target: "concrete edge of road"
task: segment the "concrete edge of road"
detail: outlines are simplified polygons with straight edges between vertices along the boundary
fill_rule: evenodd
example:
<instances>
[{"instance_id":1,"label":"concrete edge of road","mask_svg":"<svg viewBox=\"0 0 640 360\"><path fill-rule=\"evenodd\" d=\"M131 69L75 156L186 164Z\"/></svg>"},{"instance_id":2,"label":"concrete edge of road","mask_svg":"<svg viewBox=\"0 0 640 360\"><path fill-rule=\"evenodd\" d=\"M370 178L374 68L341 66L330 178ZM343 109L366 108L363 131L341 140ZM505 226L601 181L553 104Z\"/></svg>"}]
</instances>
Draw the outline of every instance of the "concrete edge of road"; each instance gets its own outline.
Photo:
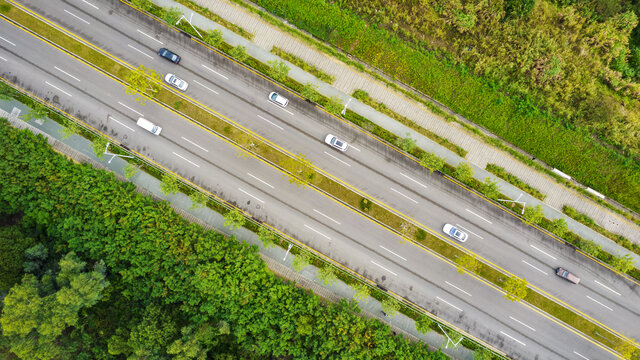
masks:
<instances>
[{"instance_id":1,"label":"concrete edge of road","mask_svg":"<svg viewBox=\"0 0 640 360\"><path fill-rule=\"evenodd\" d=\"M160 181L150 175L140 171L130 180L124 178L124 168L127 162L119 158L115 158L109 163L104 159L99 159L94 155L90 141L78 135L74 135L62 141L58 131L63 127L53 120L48 119L40 125L38 120L24 121L17 118L15 108L25 111L27 107L15 101L3 101L4 105L8 104L15 109L9 113L0 108L0 117L8 117L11 125L18 128L30 130L34 133L43 135L54 150L79 163L87 163L98 169L106 170L115 174L117 179L121 181L130 181L135 184L138 192L152 196L154 200L168 202L174 210L188 221L196 223L206 228L230 236L235 236L239 241L258 246L260 255L270 270L279 277L295 282L296 286L312 290L315 294L335 303L341 299L352 300L355 292L350 286L339 280L330 285L325 285L317 276L318 269L311 264L299 272L293 271L292 260L295 255L289 254L284 261L286 250L276 246L266 249L255 233L244 228L230 230L224 226L224 217L210 208L191 209L191 199L183 193L166 196L160 192ZM473 360L473 352L461 346L454 348L443 348L447 338L433 331L426 334L419 333L415 328L415 321L401 313L392 318L383 316L380 301L370 297L366 300L358 301L362 316L377 319L388 324L393 334L401 334L412 341L421 341L429 345L432 350L440 349L454 359Z\"/></svg>"},{"instance_id":2,"label":"concrete edge of road","mask_svg":"<svg viewBox=\"0 0 640 360\"><path fill-rule=\"evenodd\" d=\"M298 82L305 83L309 81L319 86L318 91L328 97L337 96L344 101L352 98L350 108L357 113L396 135L404 138L408 132L416 140L418 146L426 150L444 158L454 166L462 162L468 161L404 125L346 94L323 82L291 63L285 61L291 68L289 76ZM474 177L480 181L487 177L498 182L503 192L511 198L519 198L533 206L541 205L548 219L563 218L567 222L569 229L582 237L602 246L604 250L614 255L618 254L623 255L628 253L634 260L636 267L640 269L640 255L630 251L592 229L569 217L560 211L525 193L520 189L501 179L489 172L469 162L474 169ZM241 45L247 49L247 53L263 63L272 60L284 60L260 47L251 41L233 32L183 5L172 0L150 0L160 6L175 7L184 13L193 13L193 24L206 30L215 29L222 31L224 41L234 46Z\"/></svg>"}]
</instances>

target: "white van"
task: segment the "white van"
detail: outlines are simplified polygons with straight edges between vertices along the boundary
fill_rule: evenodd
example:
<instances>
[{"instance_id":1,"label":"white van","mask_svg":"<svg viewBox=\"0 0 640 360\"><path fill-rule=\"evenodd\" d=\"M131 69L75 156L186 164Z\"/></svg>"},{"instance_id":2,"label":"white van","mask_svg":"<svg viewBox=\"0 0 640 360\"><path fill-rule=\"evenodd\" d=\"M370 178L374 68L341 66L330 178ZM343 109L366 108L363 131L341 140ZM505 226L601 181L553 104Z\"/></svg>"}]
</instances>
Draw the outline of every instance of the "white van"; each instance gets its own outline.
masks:
<instances>
[{"instance_id":1,"label":"white van","mask_svg":"<svg viewBox=\"0 0 640 360\"><path fill-rule=\"evenodd\" d=\"M162 128L145 119L141 117L137 120L137 125L143 128L156 135L160 135Z\"/></svg>"}]
</instances>

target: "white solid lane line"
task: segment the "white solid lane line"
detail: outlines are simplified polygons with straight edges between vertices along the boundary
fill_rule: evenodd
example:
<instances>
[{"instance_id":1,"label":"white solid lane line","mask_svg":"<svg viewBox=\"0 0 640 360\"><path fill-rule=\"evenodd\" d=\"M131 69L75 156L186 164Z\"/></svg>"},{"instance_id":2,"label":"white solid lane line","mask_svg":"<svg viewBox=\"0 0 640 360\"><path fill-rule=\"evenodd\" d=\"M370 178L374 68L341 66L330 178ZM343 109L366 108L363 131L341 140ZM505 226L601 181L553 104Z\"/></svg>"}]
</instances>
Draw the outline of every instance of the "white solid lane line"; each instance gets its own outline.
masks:
<instances>
[{"instance_id":1,"label":"white solid lane line","mask_svg":"<svg viewBox=\"0 0 640 360\"><path fill-rule=\"evenodd\" d=\"M349 143L349 147L352 148L357 151L361 152L361 150L354 146L350 144Z\"/></svg>"},{"instance_id":2,"label":"white solid lane line","mask_svg":"<svg viewBox=\"0 0 640 360\"><path fill-rule=\"evenodd\" d=\"M388 249L381 245L379 245L381 248L402 259L402 260L407 261L407 259Z\"/></svg>"},{"instance_id":3,"label":"white solid lane line","mask_svg":"<svg viewBox=\"0 0 640 360\"><path fill-rule=\"evenodd\" d=\"M188 142L197 147L206 152L208 152L210 151L206 149L192 141L184 137L180 137L184 140Z\"/></svg>"},{"instance_id":4,"label":"white solid lane line","mask_svg":"<svg viewBox=\"0 0 640 360\"><path fill-rule=\"evenodd\" d=\"M424 188L427 188L427 186L416 180L401 172L400 171L400 175L401 175L410 180L416 183Z\"/></svg>"},{"instance_id":5,"label":"white solid lane line","mask_svg":"<svg viewBox=\"0 0 640 360\"><path fill-rule=\"evenodd\" d=\"M99 10L99 8L95 5L85 0L81 0L85 3L91 6L97 10Z\"/></svg>"},{"instance_id":6,"label":"white solid lane line","mask_svg":"<svg viewBox=\"0 0 640 360\"><path fill-rule=\"evenodd\" d=\"M339 225L341 224L341 223L334 219L317 210L318 209L313 209L313 211L317 213L334 222Z\"/></svg>"},{"instance_id":7,"label":"white solid lane line","mask_svg":"<svg viewBox=\"0 0 640 360\"><path fill-rule=\"evenodd\" d=\"M509 318L526 327L535 332L537 331L532 327L511 316L509 316Z\"/></svg>"},{"instance_id":8,"label":"white solid lane line","mask_svg":"<svg viewBox=\"0 0 640 360\"><path fill-rule=\"evenodd\" d=\"M0 35L0 39L12 45L12 46L16 46L16 44L12 42L1 36Z\"/></svg>"},{"instance_id":9,"label":"white solid lane line","mask_svg":"<svg viewBox=\"0 0 640 360\"><path fill-rule=\"evenodd\" d=\"M471 231L456 223L456 226L474 235L475 236L476 236L481 239L485 239L484 238Z\"/></svg>"},{"instance_id":10,"label":"white solid lane line","mask_svg":"<svg viewBox=\"0 0 640 360\"><path fill-rule=\"evenodd\" d=\"M54 68L68 76L74 79L79 82L81 81L80 79L59 68L56 66L54 66Z\"/></svg>"},{"instance_id":11,"label":"white solid lane line","mask_svg":"<svg viewBox=\"0 0 640 360\"><path fill-rule=\"evenodd\" d=\"M135 50L141 54L148 57L148 58L153 59L153 57L146 53L129 44L127 44L128 46L129 47Z\"/></svg>"},{"instance_id":12,"label":"white solid lane line","mask_svg":"<svg viewBox=\"0 0 640 360\"><path fill-rule=\"evenodd\" d=\"M388 269L377 263L372 260L371 259L371 263L372 263L377 266L394 275L395 276L397 276L397 274L393 272Z\"/></svg>"},{"instance_id":13,"label":"white solid lane line","mask_svg":"<svg viewBox=\"0 0 640 360\"><path fill-rule=\"evenodd\" d=\"M155 41L159 43L159 44L163 44L164 43L156 39L150 35L149 35L138 29L137 30L138 32Z\"/></svg>"},{"instance_id":14,"label":"white solid lane line","mask_svg":"<svg viewBox=\"0 0 640 360\"><path fill-rule=\"evenodd\" d=\"M47 81L45 81L46 84L64 93L70 97L71 97L73 96L69 93L61 89L54 85L53 85Z\"/></svg>"},{"instance_id":15,"label":"white solid lane line","mask_svg":"<svg viewBox=\"0 0 640 360\"><path fill-rule=\"evenodd\" d=\"M594 299L588 295L586 295L587 298L600 305L606 308L611 311L615 311L613 309Z\"/></svg>"},{"instance_id":16,"label":"white solid lane line","mask_svg":"<svg viewBox=\"0 0 640 360\"><path fill-rule=\"evenodd\" d=\"M262 200L251 194L244 190L240 188L238 188L238 190L253 198L258 201L264 204L265 202Z\"/></svg>"},{"instance_id":17,"label":"white solid lane line","mask_svg":"<svg viewBox=\"0 0 640 360\"><path fill-rule=\"evenodd\" d=\"M125 127L133 132L135 132L135 129L134 129L119 121L113 117L109 115L109 118L119 124L123 126L124 127Z\"/></svg>"},{"instance_id":18,"label":"white solid lane line","mask_svg":"<svg viewBox=\"0 0 640 360\"><path fill-rule=\"evenodd\" d=\"M351 167L351 165L340 159L333 155L328 153L329 152L324 151L325 154L331 157L349 167Z\"/></svg>"},{"instance_id":19,"label":"white solid lane line","mask_svg":"<svg viewBox=\"0 0 640 360\"><path fill-rule=\"evenodd\" d=\"M530 245L530 247L531 247L547 256L555 260L556 260L558 259L553 256L540 249L533 245Z\"/></svg>"},{"instance_id":20,"label":"white solid lane line","mask_svg":"<svg viewBox=\"0 0 640 360\"><path fill-rule=\"evenodd\" d=\"M328 236L315 229L311 227L306 224L304 224L305 227L309 229L326 238L329 240L331 240L332 239Z\"/></svg>"},{"instance_id":21,"label":"white solid lane line","mask_svg":"<svg viewBox=\"0 0 640 360\"><path fill-rule=\"evenodd\" d=\"M211 68L203 64L202 65L203 67L216 74L223 78L228 80L228 77L225 76Z\"/></svg>"},{"instance_id":22,"label":"white solid lane line","mask_svg":"<svg viewBox=\"0 0 640 360\"><path fill-rule=\"evenodd\" d=\"M538 268L524 260L521 260L522 262L536 270L548 276L548 273Z\"/></svg>"},{"instance_id":23,"label":"white solid lane line","mask_svg":"<svg viewBox=\"0 0 640 360\"><path fill-rule=\"evenodd\" d=\"M577 351L573 351L573 353L586 360L590 360L590 359L586 357L581 354L576 352Z\"/></svg>"},{"instance_id":24,"label":"white solid lane line","mask_svg":"<svg viewBox=\"0 0 640 360\"><path fill-rule=\"evenodd\" d=\"M463 310L455 306L441 298L437 296L436 299L437 299L454 308L458 310L459 311L463 311Z\"/></svg>"},{"instance_id":25,"label":"white solid lane line","mask_svg":"<svg viewBox=\"0 0 640 360\"><path fill-rule=\"evenodd\" d=\"M445 283L465 294L471 297L473 295L468 292L456 286L451 283L450 283L447 281L445 281Z\"/></svg>"},{"instance_id":26,"label":"white solid lane line","mask_svg":"<svg viewBox=\"0 0 640 360\"><path fill-rule=\"evenodd\" d=\"M594 280L595 282L596 283L608 290L614 293L619 296L621 296L621 293L618 292L601 283L597 280Z\"/></svg>"},{"instance_id":27,"label":"white solid lane line","mask_svg":"<svg viewBox=\"0 0 640 360\"><path fill-rule=\"evenodd\" d=\"M201 86L217 95L219 94L218 92L212 89L205 85L194 79L195 80L191 80L195 83Z\"/></svg>"},{"instance_id":28,"label":"white solid lane line","mask_svg":"<svg viewBox=\"0 0 640 360\"><path fill-rule=\"evenodd\" d=\"M174 155L179 157L193 165L199 168L200 166L193 162L178 154L174 152L172 152Z\"/></svg>"},{"instance_id":29,"label":"white solid lane line","mask_svg":"<svg viewBox=\"0 0 640 360\"><path fill-rule=\"evenodd\" d=\"M408 199L413 202L417 204L419 202L415 200L408 196L393 188L389 188L393 191Z\"/></svg>"},{"instance_id":30,"label":"white solid lane line","mask_svg":"<svg viewBox=\"0 0 640 360\"><path fill-rule=\"evenodd\" d=\"M141 113L130 107L119 101L117 103L126 108L141 116L142 117L144 117L145 116Z\"/></svg>"},{"instance_id":31,"label":"white solid lane line","mask_svg":"<svg viewBox=\"0 0 640 360\"><path fill-rule=\"evenodd\" d=\"M77 15L74 14L65 9L64 8L64 12L65 12L70 15L87 24L87 25L91 24L89 22L83 19Z\"/></svg>"},{"instance_id":32,"label":"white solid lane line","mask_svg":"<svg viewBox=\"0 0 640 360\"><path fill-rule=\"evenodd\" d=\"M5 58L0 56L0 59L4 61L7 61L7 59L5 59Z\"/></svg>"},{"instance_id":33,"label":"white solid lane line","mask_svg":"<svg viewBox=\"0 0 640 360\"><path fill-rule=\"evenodd\" d=\"M500 331L500 333L519 343L524 346L526 346L526 344L521 341L516 339L510 335L509 335L502 331Z\"/></svg>"},{"instance_id":34,"label":"white solid lane line","mask_svg":"<svg viewBox=\"0 0 640 360\"><path fill-rule=\"evenodd\" d=\"M280 126L261 116L262 115L257 115L258 117L267 122L275 127L280 128L278 129L282 130L284 129Z\"/></svg>"},{"instance_id":35,"label":"white solid lane line","mask_svg":"<svg viewBox=\"0 0 640 360\"><path fill-rule=\"evenodd\" d=\"M492 224L492 222L486 219L479 215L468 209L464 209L468 212L474 215L490 224Z\"/></svg>"},{"instance_id":36,"label":"white solid lane line","mask_svg":"<svg viewBox=\"0 0 640 360\"><path fill-rule=\"evenodd\" d=\"M255 179L272 188L272 189L275 187L270 184L262 180L250 173L246 173L250 176Z\"/></svg>"}]
</instances>

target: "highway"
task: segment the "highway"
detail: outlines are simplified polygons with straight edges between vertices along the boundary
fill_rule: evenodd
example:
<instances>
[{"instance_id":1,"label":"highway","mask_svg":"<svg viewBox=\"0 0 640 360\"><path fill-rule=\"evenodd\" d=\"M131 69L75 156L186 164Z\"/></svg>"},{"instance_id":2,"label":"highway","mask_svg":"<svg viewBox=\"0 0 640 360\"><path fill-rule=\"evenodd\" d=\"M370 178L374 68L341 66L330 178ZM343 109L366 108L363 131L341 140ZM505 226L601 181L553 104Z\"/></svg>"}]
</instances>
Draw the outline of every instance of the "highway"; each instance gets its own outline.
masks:
<instances>
[{"instance_id":1,"label":"highway","mask_svg":"<svg viewBox=\"0 0 640 360\"><path fill-rule=\"evenodd\" d=\"M227 200L234 202L258 218L289 234L330 257L508 353L512 358L577 358L606 359L614 356L524 306L503 299L501 294L472 278L458 274L453 267L418 249L360 215L318 192L300 189L283 179L281 173L253 158L240 159L232 146L166 109L151 102L142 107L126 94L122 85L4 22L0 49L2 76L48 100L148 157ZM431 175L376 141L315 109L312 105L289 95L290 105L284 110L267 101L266 95L275 89L271 83L208 51L194 46L193 42L140 15L116 1L87 2L79 1L22 2L37 12L135 66L142 64L163 73L172 72L190 83L187 95L249 128L293 153L304 153L318 167L381 201L436 232L446 223L460 224L471 236L463 246L609 326L634 338L639 338L638 293L635 286L595 263L586 261L571 249L522 224L510 216L436 175ZM355 145L344 154L334 151L321 141L329 131ZM140 114L162 126L162 135L156 138L134 124ZM574 286L556 277L552 270L557 266L565 267L582 277L581 285ZM158 57L155 51L164 45L184 57L178 67Z\"/></svg>"}]
</instances>

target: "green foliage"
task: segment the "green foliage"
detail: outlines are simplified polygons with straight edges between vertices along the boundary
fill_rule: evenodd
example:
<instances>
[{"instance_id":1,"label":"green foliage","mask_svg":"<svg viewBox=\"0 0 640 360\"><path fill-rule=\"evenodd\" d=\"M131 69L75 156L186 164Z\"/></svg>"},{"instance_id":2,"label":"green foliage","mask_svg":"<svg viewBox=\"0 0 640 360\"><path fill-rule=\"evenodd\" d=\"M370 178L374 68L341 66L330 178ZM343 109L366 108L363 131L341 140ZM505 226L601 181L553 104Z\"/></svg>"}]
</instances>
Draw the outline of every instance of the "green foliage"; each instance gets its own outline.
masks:
<instances>
[{"instance_id":1,"label":"green foliage","mask_svg":"<svg viewBox=\"0 0 640 360\"><path fill-rule=\"evenodd\" d=\"M223 41L223 39L221 30L217 29L212 29L210 30L209 30L205 33L203 41L208 44L214 47L219 48Z\"/></svg>"},{"instance_id":2,"label":"green foliage","mask_svg":"<svg viewBox=\"0 0 640 360\"><path fill-rule=\"evenodd\" d=\"M23 274L23 263L26 259L24 254L26 250L35 244L35 240L24 235L18 225L0 227L0 294L4 294L15 284L19 282Z\"/></svg>"},{"instance_id":3,"label":"green foliage","mask_svg":"<svg viewBox=\"0 0 640 360\"><path fill-rule=\"evenodd\" d=\"M248 53L246 52L246 48L240 45L239 45L229 50L228 54L240 62L246 62L249 57Z\"/></svg>"},{"instance_id":4,"label":"green foliage","mask_svg":"<svg viewBox=\"0 0 640 360\"><path fill-rule=\"evenodd\" d=\"M589 240L583 239L579 242L579 247L586 253L592 256L597 258L601 252L603 250L602 249L601 245L597 244L594 242Z\"/></svg>"},{"instance_id":5,"label":"green foliage","mask_svg":"<svg viewBox=\"0 0 640 360\"><path fill-rule=\"evenodd\" d=\"M562 218L557 218L552 221L550 225L548 230L555 234L556 235L561 238L569 231L566 221Z\"/></svg>"},{"instance_id":6,"label":"green foliage","mask_svg":"<svg viewBox=\"0 0 640 360\"><path fill-rule=\"evenodd\" d=\"M366 198L362 197L359 202L360 208L363 212L367 212L371 210L373 203L372 201Z\"/></svg>"},{"instance_id":7,"label":"green foliage","mask_svg":"<svg viewBox=\"0 0 640 360\"><path fill-rule=\"evenodd\" d=\"M370 288L366 284L358 282L358 283L353 284L352 287L353 288L355 292L353 298L353 300L357 301L361 301L368 302L368 301L370 297Z\"/></svg>"},{"instance_id":8,"label":"green foliage","mask_svg":"<svg viewBox=\"0 0 640 360\"><path fill-rule=\"evenodd\" d=\"M447 348L449 344L450 345L455 348L456 348L461 345L460 344L462 339L463 339L463 335L456 331L451 329L447 330L448 339L446 340L447 344Z\"/></svg>"},{"instance_id":9,"label":"green foliage","mask_svg":"<svg viewBox=\"0 0 640 360\"><path fill-rule=\"evenodd\" d=\"M314 165L304 154L300 153L295 158L287 157L280 162L281 167L289 173L283 173L283 177L288 177L290 183L295 183L298 187L302 186L303 188L308 185L311 180L315 177L316 173Z\"/></svg>"},{"instance_id":10,"label":"green foliage","mask_svg":"<svg viewBox=\"0 0 640 360\"><path fill-rule=\"evenodd\" d=\"M426 240L427 236L427 235L426 231L420 228L418 228L415 232L414 236L416 240L421 241L422 241Z\"/></svg>"},{"instance_id":11,"label":"green foliage","mask_svg":"<svg viewBox=\"0 0 640 360\"><path fill-rule=\"evenodd\" d=\"M293 269L297 272L299 272L306 267L310 265L311 261L311 255L308 251L301 249L300 249L299 253L295 255L293 259L292 264Z\"/></svg>"},{"instance_id":12,"label":"green foliage","mask_svg":"<svg viewBox=\"0 0 640 360\"><path fill-rule=\"evenodd\" d=\"M149 0L130 0L133 5L138 8L144 11L150 11L153 5Z\"/></svg>"},{"instance_id":13,"label":"green foliage","mask_svg":"<svg viewBox=\"0 0 640 360\"><path fill-rule=\"evenodd\" d=\"M399 138L396 143L396 145L406 152L410 152L414 150L416 147L416 141L409 136L411 135L408 131L405 136L405 138Z\"/></svg>"},{"instance_id":14,"label":"green foliage","mask_svg":"<svg viewBox=\"0 0 640 360\"><path fill-rule=\"evenodd\" d=\"M617 256L615 261L614 264L615 269L616 269L621 272L626 273L633 269L634 267L634 261L631 255L629 254L625 254L621 256Z\"/></svg>"},{"instance_id":15,"label":"green foliage","mask_svg":"<svg viewBox=\"0 0 640 360\"><path fill-rule=\"evenodd\" d=\"M42 243L38 243L24 251L24 256L25 260L23 266L24 272L26 273L39 274L48 256L48 249Z\"/></svg>"},{"instance_id":16,"label":"green foliage","mask_svg":"<svg viewBox=\"0 0 640 360\"><path fill-rule=\"evenodd\" d=\"M130 71L126 77L126 93L129 95L136 95L135 101L138 101L142 106L146 105L146 101L154 97L161 89L161 75L157 73L154 69L148 68L143 65L141 65L133 71Z\"/></svg>"},{"instance_id":17,"label":"green foliage","mask_svg":"<svg viewBox=\"0 0 640 360\"><path fill-rule=\"evenodd\" d=\"M517 187L522 190L538 199L542 201L546 198L545 194L523 182L517 177L514 175L509 173L503 168L494 164L486 164L486 170L492 173L498 177Z\"/></svg>"},{"instance_id":18,"label":"green foliage","mask_svg":"<svg viewBox=\"0 0 640 360\"><path fill-rule=\"evenodd\" d=\"M369 100L370 98L369 94L365 91L361 89L356 89L352 94L353 97L359 100L364 101Z\"/></svg>"},{"instance_id":19,"label":"green foliage","mask_svg":"<svg viewBox=\"0 0 640 360\"><path fill-rule=\"evenodd\" d=\"M170 173L163 173L162 180L160 185L160 189L162 193L166 196L170 195L175 194L180 190L180 182L178 178L174 175Z\"/></svg>"},{"instance_id":20,"label":"green foliage","mask_svg":"<svg viewBox=\"0 0 640 360\"><path fill-rule=\"evenodd\" d=\"M334 268L328 265L327 265L320 267L318 270L318 277L322 282L325 285L331 285L337 281L338 279L335 272Z\"/></svg>"},{"instance_id":21,"label":"green foliage","mask_svg":"<svg viewBox=\"0 0 640 360\"><path fill-rule=\"evenodd\" d=\"M23 116L23 120L29 121L33 119L39 119L46 120L47 117L49 113L49 109L46 106L39 102L34 102L30 105L29 112Z\"/></svg>"},{"instance_id":22,"label":"green foliage","mask_svg":"<svg viewBox=\"0 0 640 360\"><path fill-rule=\"evenodd\" d=\"M526 279L522 278L518 278L516 275L507 279L503 284L503 288L507 293L503 296L507 299L516 302L520 301L526 297L528 288Z\"/></svg>"},{"instance_id":23,"label":"green foliage","mask_svg":"<svg viewBox=\"0 0 640 360\"><path fill-rule=\"evenodd\" d=\"M389 296L387 296L381 303L382 310L386 313L388 317L393 318L398 314L400 309L400 305L397 300Z\"/></svg>"},{"instance_id":24,"label":"green foliage","mask_svg":"<svg viewBox=\"0 0 640 360\"><path fill-rule=\"evenodd\" d=\"M208 196L204 193L200 191L196 190L194 190L190 197L192 204L190 207L191 211L198 208L202 208L206 207L207 201L209 200Z\"/></svg>"},{"instance_id":25,"label":"green foliage","mask_svg":"<svg viewBox=\"0 0 640 360\"><path fill-rule=\"evenodd\" d=\"M501 194L501 189L497 181L492 180L490 177L486 177L482 185L482 191L484 195L491 199L496 200L500 198Z\"/></svg>"},{"instance_id":26,"label":"green foliage","mask_svg":"<svg viewBox=\"0 0 640 360\"><path fill-rule=\"evenodd\" d=\"M6 3L2 3L4 4L0 4L0 12L3 13L8 13L12 8L12 6Z\"/></svg>"},{"instance_id":27,"label":"green foliage","mask_svg":"<svg viewBox=\"0 0 640 360\"><path fill-rule=\"evenodd\" d=\"M230 228L228 229L234 230L238 229L244 225L246 221L244 214L239 211L239 210L235 208L224 214L224 226Z\"/></svg>"},{"instance_id":28,"label":"green foliage","mask_svg":"<svg viewBox=\"0 0 640 360\"><path fill-rule=\"evenodd\" d=\"M168 8L163 8L161 18L168 23L175 26L177 22L181 17L183 15L179 8L175 7L172 7Z\"/></svg>"},{"instance_id":29,"label":"green foliage","mask_svg":"<svg viewBox=\"0 0 640 360\"><path fill-rule=\"evenodd\" d=\"M473 177L474 173L474 170L472 166L467 162L460 162L456 168L455 169L454 174L455 178L464 183L468 183Z\"/></svg>"},{"instance_id":30,"label":"green foliage","mask_svg":"<svg viewBox=\"0 0 640 360\"><path fill-rule=\"evenodd\" d=\"M481 264L477 259L475 255L463 254L456 258L455 261L457 265L457 269L458 273L463 274L466 272L471 272L469 273L477 274L480 268Z\"/></svg>"},{"instance_id":31,"label":"green foliage","mask_svg":"<svg viewBox=\"0 0 640 360\"><path fill-rule=\"evenodd\" d=\"M432 153L427 152L420 158L420 165L428 169L430 173L434 171L441 171L445 164L445 160L442 158Z\"/></svg>"},{"instance_id":32,"label":"green foliage","mask_svg":"<svg viewBox=\"0 0 640 360\"><path fill-rule=\"evenodd\" d=\"M71 121L69 121L60 129L59 130L62 140L63 140L67 139L73 135L77 134L80 132L80 128L75 122Z\"/></svg>"},{"instance_id":33,"label":"green foliage","mask_svg":"<svg viewBox=\"0 0 640 360\"><path fill-rule=\"evenodd\" d=\"M429 317L425 315L421 315L416 321L415 323L415 327L417 331L423 334L425 334L431 331L431 327L434 323L434 321Z\"/></svg>"},{"instance_id":34,"label":"green foliage","mask_svg":"<svg viewBox=\"0 0 640 360\"><path fill-rule=\"evenodd\" d=\"M269 66L268 71L268 75L277 81L282 82L287 79L290 68L284 61L280 60L272 60L267 62Z\"/></svg>"},{"instance_id":35,"label":"green foliage","mask_svg":"<svg viewBox=\"0 0 640 360\"><path fill-rule=\"evenodd\" d=\"M215 336L215 328L207 324L204 324L197 327L193 326L189 326L181 328L182 337L176 340L168 346L166 352L170 355L174 355L172 359L177 360L207 359L207 350L206 346L212 341Z\"/></svg>"},{"instance_id":36,"label":"green foliage","mask_svg":"<svg viewBox=\"0 0 640 360\"><path fill-rule=\"evenodd\" d=\"M337 95L331 97L327 99L326 103L324 105L326 111L332 114L337 115L343 110L344 105L338 96Z\"/></svg>"},{"instance_id":37,"label":"green foliage","mask_svg":"<svg viewBox=\"0 0 640 360\"><path fill-rule=\"evenodd\" d=\"M324 82L331 84L335 81L334 77L326 73L314 66L305 62L304 60L293 55L275 46L274 46L271 51L273 54L277 55L281 58L293 64Z\"/></svg>"},{"instance_id":38,"label":"green foliage","mask_svg":"<svg viewBox=\"0 0 640 360\"><path fill-rule=\"evenodd\" d=\"M267 249L275 246L276 241L278 241L279 237L275 232L264 226L260 226L258 232L258 239L262 242L263 246Z\"/></svg>"},{"instance_id":39,"label":"green foliage","mask_svg":"<svg viewBox=\"0 0 640 360\"><path fill-rule=\"evenodd\" d=\"M477 348L473 353L473 360L491 360L493 359L493 355L491 351L485 348Z\"/></svg>"},{"instance_id":40,"label":"green foliage","mask_svg":"<svg viewBox=\"0 0 640 360\"><path fill-rule=\"evenodd\" d=\"M514 19L526 16L532 11L535 5L535 0L506 0L504 3L505 17Z\"/></svg>"},{"instance_id":41,"label":"green foliage","mask_svg":"<svg viewBox=\"0 0 640 360\"><path fill-rule=\"evenodd\" d=\"M523 216L526 224L530 225L533 224L540 224L541 222L544 218L544 210L543 210L541 205L534 206L536 207L528 206L526 207Z\"/></svg>"},{"instance_id":42,"label":"green foliage","mask_svg":"<svg viewBox=\"0 0 640 360\"><path fill-rule=\"evenodd\" d=\"M314 321L313 317L306 315L302 315L297 319L296 324L296 332L301 335L306 335L304 336L312 335L314 331Z\"/></svg>"},{"instance_id":43,"label":"green foliage","mask_svg":"<svg viewBox=\"0 0 640 360\"><path fill-rule=\"evenodd\" d=\"M305 98L312 102L316 103L321 99L321 95L317 92L318 86L310 82L306 82L308 83L305 83L301 91L301 95Z\"/></svg>"},{"instance_id":44,"label":"green foliage","mask_svg":"<svg viewBox=\"0 0 640 360\"><path fill-rule=\"evenodd\" d=\"M93 139L91 146L95 156L100 159L104 158L104 153L106 149L109 142L110 141L106 138L101 136L98 136Z\"/></svg>"},{"instance_id":45,"label":"green foliage","mask_svg":"<svg viewBox=\"0 0 640 360\"><path fill-rule=\"evenodd\" d=\"M123 169L123 174L126 179L130 179L137 174L140 169L139 168L139 167L131 163L127 163Z\"/></svg>"}]
</instances>

